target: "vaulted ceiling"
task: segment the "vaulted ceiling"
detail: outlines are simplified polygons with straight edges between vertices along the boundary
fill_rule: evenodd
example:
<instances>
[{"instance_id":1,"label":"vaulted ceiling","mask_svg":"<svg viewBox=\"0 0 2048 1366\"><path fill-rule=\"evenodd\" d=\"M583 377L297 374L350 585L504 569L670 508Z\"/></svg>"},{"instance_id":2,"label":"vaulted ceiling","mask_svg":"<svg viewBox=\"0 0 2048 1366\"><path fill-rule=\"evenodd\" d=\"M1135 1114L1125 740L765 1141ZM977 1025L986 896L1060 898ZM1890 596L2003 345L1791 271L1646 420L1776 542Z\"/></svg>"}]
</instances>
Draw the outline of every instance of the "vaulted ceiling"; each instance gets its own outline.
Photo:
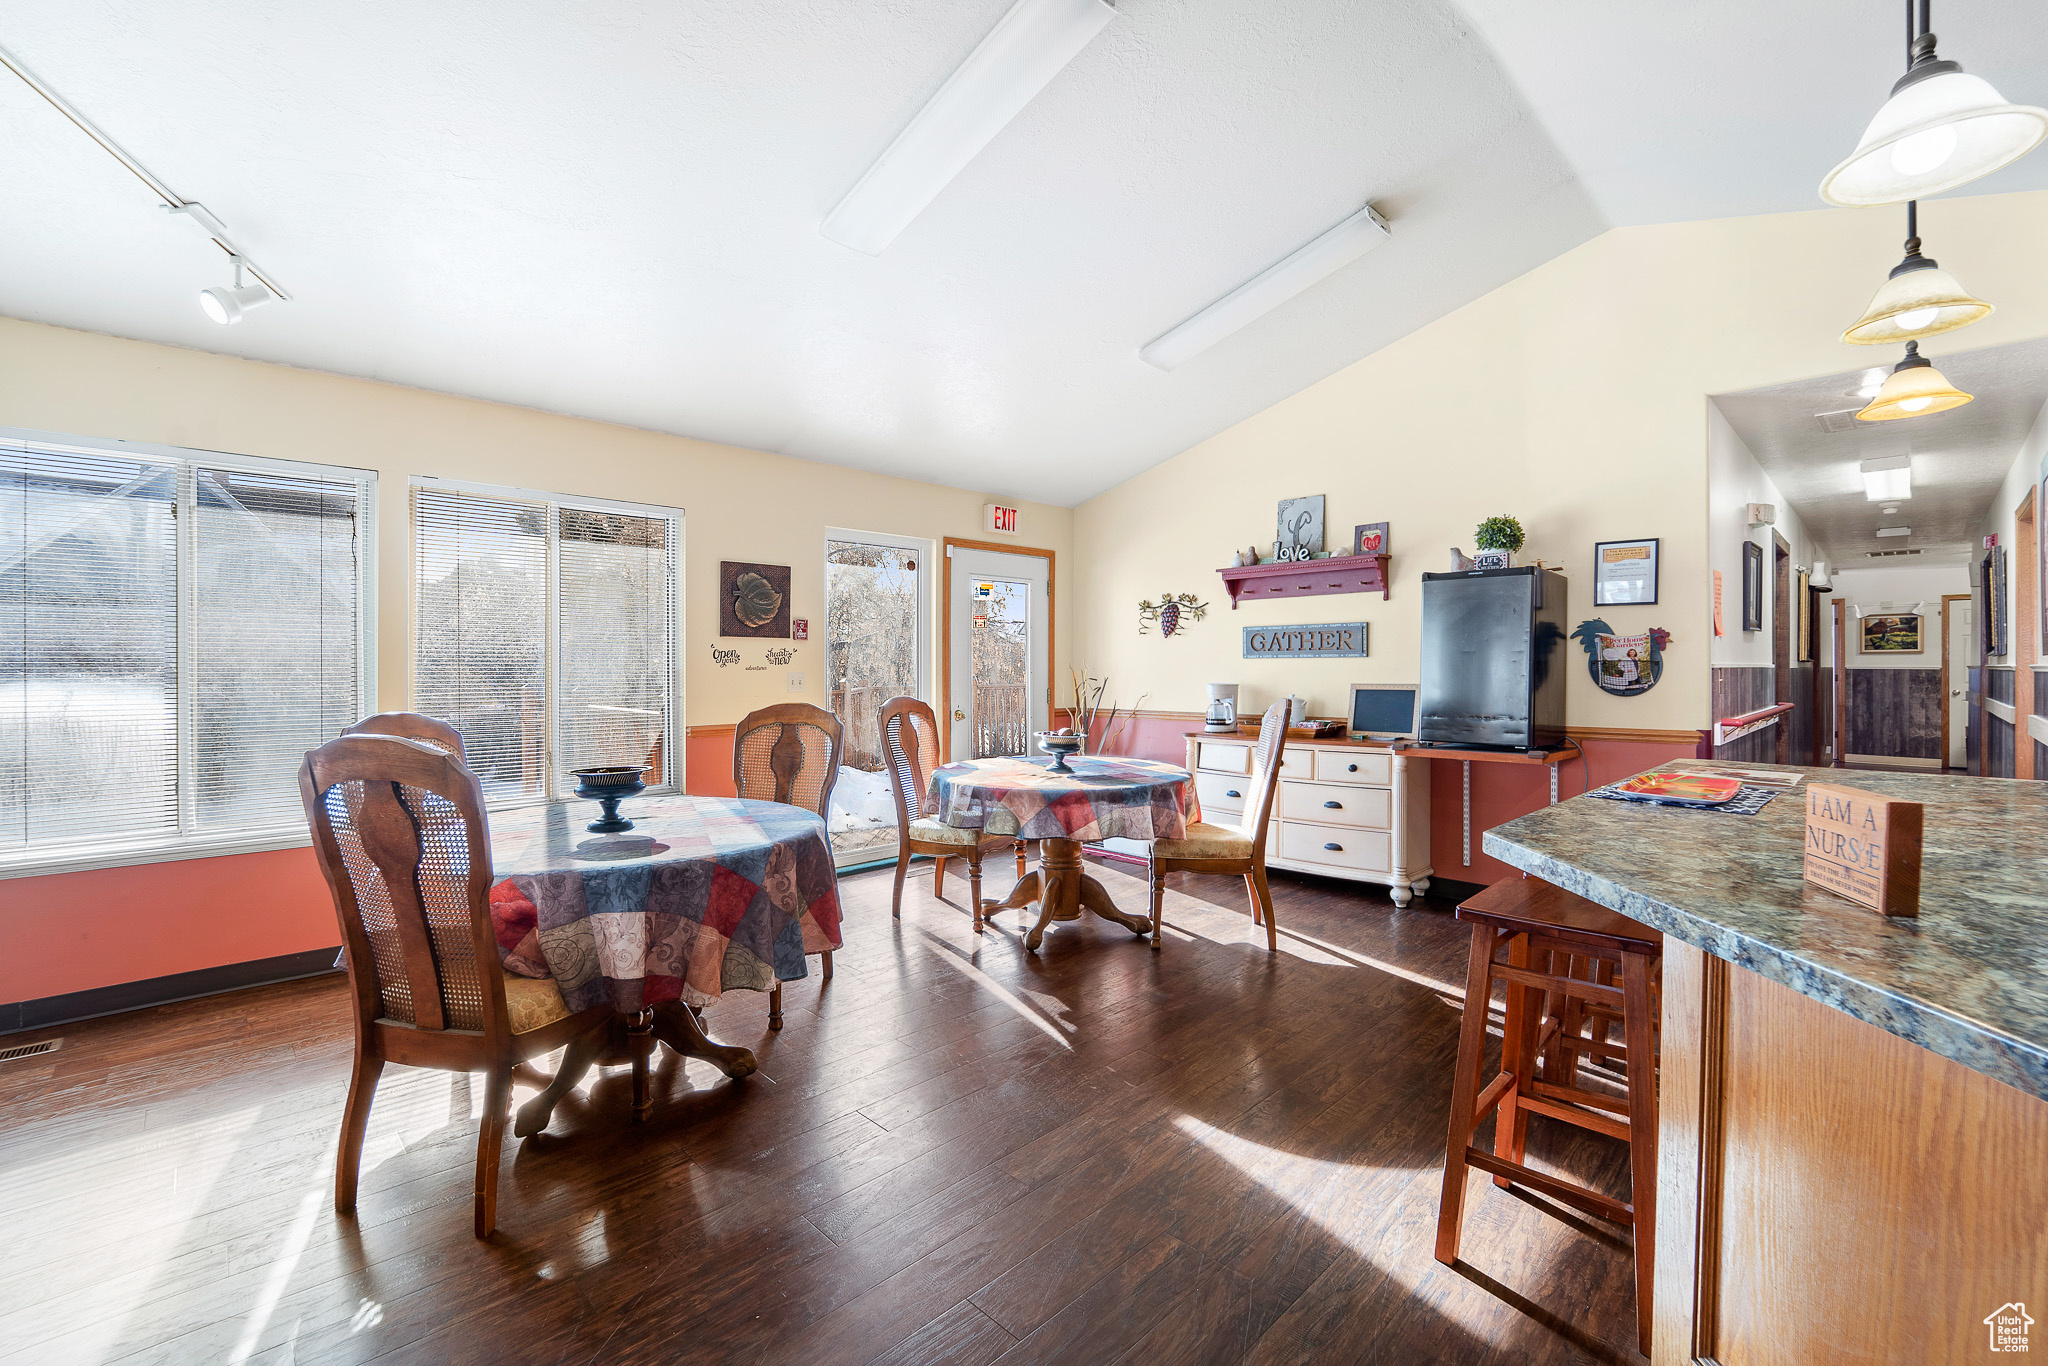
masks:
<instances>
[{"instance_id":1,"label":"vaulted ceiling","mask_svg":"<svg viewBox=\"0 0 2048 1366\"><path fill-rule=\"evenodd\" d=\"M0 42L178 192L206 205L296 298L225 329L200 316L195 291L227 281L220 253L30 90L0 72L0 313L488 398L1054 503L1075 504L1337 370L1614 224L1815 208L1818 176L1850 146L1900 64L1900 16L1857 0L1697 5L1617 0L1293 0L1119 0L1117 17L878 258L820 237L818 222L1009 6L1010 0L702 0L666 5L491 0L286 7L254 0L10 0ZM1143 364L1136 348L1369 201L1393 222L1391 242L1170 374ZM1946 51L2017 99L2048 100L2048 23L2031 0L1946 0L1935 20ZM1989 192L2048 185L2048 155L1970 187Z\"/></svg>"}]
</instances>

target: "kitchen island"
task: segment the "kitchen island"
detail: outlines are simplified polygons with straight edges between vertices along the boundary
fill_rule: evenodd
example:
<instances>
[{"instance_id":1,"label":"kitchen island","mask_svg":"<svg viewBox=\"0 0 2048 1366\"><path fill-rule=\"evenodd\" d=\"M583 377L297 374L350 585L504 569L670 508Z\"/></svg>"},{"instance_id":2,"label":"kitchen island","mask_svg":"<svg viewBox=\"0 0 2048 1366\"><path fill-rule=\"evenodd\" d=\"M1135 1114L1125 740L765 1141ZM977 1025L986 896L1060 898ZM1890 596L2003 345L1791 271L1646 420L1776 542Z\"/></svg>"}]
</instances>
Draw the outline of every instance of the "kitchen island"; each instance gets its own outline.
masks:
<instances>
[{"instance_id":1,"label":"kitchen island","mask_svg":"<svg viewBox=\"0 0 2048 1366\"><path fill-rule=\"evenodd\" d=\"M2020 1303L2048 1310L2048 784L1888 772L1803 769L1804 780L1750 817L1579 797L1486 832L1487 854L1664 932L1654 1357L1657 1362L1981 1361L1998 1311ZM1925 804L1925 830L1919 918L1891 920L1803 881L1804 783L1815 779ZM2048 1314L2043 1314L2037 1350L2048 1351Z\"/></svg>"}]
</instances>

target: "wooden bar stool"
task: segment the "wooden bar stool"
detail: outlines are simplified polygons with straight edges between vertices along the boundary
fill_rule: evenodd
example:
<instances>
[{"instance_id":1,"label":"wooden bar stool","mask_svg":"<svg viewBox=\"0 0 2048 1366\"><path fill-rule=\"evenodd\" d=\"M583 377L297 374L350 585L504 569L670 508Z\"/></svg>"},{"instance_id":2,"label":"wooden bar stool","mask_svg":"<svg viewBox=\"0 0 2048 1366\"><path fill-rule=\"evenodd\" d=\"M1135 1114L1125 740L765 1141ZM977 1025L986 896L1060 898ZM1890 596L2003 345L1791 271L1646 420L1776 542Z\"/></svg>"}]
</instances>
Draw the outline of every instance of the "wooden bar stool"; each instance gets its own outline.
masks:
<instances>
[{"instance_id":1,"label":"wooden bar stool","mask_svg":"<svg viewBox=\"0 0 2048 1366\"><path fill-rule=\"evenodd\" d=\"M1656 1174L1656 996L1661 960L1661 933L1541 880L1517 878L1497 883L1461 905L1457 916L1472 923L1472 943L1449 1129L1435 1258L1451 1266L1459 1253L1468 1166L1490 1172L1499 1187L1518 1185L1634 1232L1640 1340L1645 1356L1650 1352ZM1625 1203L1524 1165L1527 1123L1531 1113L1564 1121L1630 1143L1632 1201ZM1492 988L1497 980L1507 985L1501 1072L1482 1088L1480 1078ZM1584 1057L1620 1063L1626 1076L1625 1096L1581 1086ZM1496 1114L1493 1152L1472 1145L1473 1133L1489 1114ZM1624 1039L1619 1046L1608 1041L1617 1023Z\"/></svg>"}]
</instances>

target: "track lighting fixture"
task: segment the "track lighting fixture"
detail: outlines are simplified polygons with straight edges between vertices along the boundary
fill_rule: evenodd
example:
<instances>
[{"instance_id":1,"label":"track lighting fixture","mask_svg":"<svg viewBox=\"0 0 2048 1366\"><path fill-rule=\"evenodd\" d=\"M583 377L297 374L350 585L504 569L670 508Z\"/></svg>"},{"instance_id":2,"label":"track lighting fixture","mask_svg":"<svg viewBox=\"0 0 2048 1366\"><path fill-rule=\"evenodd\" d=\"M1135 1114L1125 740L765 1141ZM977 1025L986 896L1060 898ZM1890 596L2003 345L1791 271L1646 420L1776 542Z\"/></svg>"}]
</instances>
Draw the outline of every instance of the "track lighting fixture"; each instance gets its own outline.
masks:
<instances>
[{"instance_id":1,"label":"track lighting fixture","mask_svg":"<svg viewBox=\"0 0 2048 1366\"><path fill-rule=\"evenodd\" d=\"M270 302L275 296L262 284L242 285L242 259L237 256L230 258L234 265L235 281L233 287L213 287L201 291L199 297L200 306L210 321L224 325L238 323L247 311Z\"/></svg>"}]
</instances>

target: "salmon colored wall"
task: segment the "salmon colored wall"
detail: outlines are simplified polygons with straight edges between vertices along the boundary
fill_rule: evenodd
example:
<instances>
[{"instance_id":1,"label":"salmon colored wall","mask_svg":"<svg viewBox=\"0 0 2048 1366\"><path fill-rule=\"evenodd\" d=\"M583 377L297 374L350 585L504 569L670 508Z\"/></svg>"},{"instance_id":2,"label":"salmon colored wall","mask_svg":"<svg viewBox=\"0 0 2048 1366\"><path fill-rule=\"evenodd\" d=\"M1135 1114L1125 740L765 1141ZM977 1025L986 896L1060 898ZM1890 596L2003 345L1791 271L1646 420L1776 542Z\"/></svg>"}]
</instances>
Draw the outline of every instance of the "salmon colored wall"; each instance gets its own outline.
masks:
<instances>
[{"instance_id":1,"label":"salmon colored wall","mask_svg":"<svg viewBox=\"0 0 2048 1366\"><path fill-rule=\"evenodd\" d=\"M330 895L310 847L0 881L0 923L7 927L5 953L0 955L0 1002L25 1001L337 945L341 940ZM732 796L730 731L689 738L687 790L704 795Z\"/></svg>"},{"instance_id":2,"label":"salmon colored wall","mask_svg":"<svg viewBox=\"0 0 2048 1366\"><path fill-rule=\"evenodd\" d=\"M1461 864L1461 774L1457 760L1434 758L1431 762L1431 861L1438 878L1485 884L1520 873L1482 854L1483 831L1538 809L1549 801L1545 771L1539 766L1477 761L1472 766L1472 864ZM1658 742L1586 740L1584 765L1574 758L1560 766L1560 800L1582 793L1589 784L1596 787L1672 760L1693 757L1693 746ZM1180 764L1185 762L1185 735L1197 726L1186 718L1139 717L1119 730L1110 752Z\"/></svg>"}]
</instances>

